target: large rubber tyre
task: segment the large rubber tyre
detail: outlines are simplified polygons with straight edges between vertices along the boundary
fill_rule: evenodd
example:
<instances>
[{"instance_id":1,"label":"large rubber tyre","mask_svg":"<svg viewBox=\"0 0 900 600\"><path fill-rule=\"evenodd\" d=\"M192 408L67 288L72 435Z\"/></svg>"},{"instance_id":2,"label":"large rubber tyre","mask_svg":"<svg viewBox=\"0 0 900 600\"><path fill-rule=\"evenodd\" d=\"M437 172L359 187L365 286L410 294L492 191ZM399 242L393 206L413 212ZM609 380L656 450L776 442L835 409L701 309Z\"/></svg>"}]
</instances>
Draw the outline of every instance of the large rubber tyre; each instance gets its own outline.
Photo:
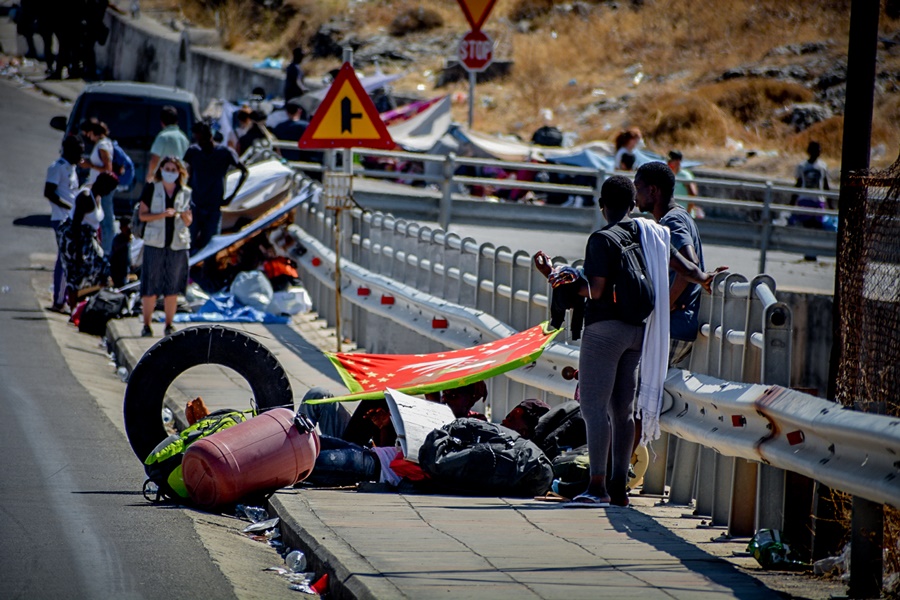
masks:
<instances>
[{"instance_id":1,"label":"large rubber tyre","mask_svg":"<svg viewBox=\"0 0 900 600\"><path fill-rule=\"evenodd\" d=\"M143 461L167 435L161 417L165 394L177 377L192 367L207 364L221 365L232 369L245 378L251 389L256 405L260 412L277 407L293 408L293 393L286 372L273 354L256 340L242 332L217 325L202 325L184 329L159 341L144 354L131 373L124 397L124 418L127 437L137 457ZM246 407L233 407L242 410Z\"/></svg>"}]
</instances>

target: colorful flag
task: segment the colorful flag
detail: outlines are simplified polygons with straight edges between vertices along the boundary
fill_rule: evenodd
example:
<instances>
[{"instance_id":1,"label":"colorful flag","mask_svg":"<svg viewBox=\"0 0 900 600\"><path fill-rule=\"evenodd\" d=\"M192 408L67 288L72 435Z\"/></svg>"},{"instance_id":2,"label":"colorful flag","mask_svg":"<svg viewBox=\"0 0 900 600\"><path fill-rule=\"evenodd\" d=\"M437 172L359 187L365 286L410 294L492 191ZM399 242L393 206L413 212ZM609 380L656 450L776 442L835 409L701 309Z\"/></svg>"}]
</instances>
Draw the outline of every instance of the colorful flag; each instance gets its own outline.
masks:
<instances>
[{"instance_id":1,"label":"colorful flag","mask_svg":"<svg viewBox=\"0 0 900 600\"><path fill-rule=\"evenodd\" d=\"M506 338L468 348L428 354L402 355L352 353L326 353L351 393L343 396L307 401L313 404L384 398L384 389L389 387L409 394L423 394L463 386L486 379L534 362L560 330L548 331L546 322Z\"/></svg>"}]
</instances>

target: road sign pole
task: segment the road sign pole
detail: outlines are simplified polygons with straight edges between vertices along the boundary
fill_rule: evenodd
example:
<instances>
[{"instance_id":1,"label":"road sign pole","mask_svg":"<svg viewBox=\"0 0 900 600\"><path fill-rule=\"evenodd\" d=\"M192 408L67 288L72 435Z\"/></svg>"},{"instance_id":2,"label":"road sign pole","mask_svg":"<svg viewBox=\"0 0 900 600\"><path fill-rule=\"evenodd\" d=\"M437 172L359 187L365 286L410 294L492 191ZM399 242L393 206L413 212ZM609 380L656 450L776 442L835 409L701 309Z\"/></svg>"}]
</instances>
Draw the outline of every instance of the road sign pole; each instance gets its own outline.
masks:
<instances>
[{"instance_id":1,"label":"road sign pole","mask_svg":"<svg viewBox=\"0 0 900 600\"><path fill-rule=\"evenodd\" d=\"M342 303L341 280L341 252L342 242L341 238L343 211L346 206L349 194L349 187L346 196L337 198L335 205L334 225L335 229L335 312L336 344L336 352L342 352ZM344 148L342 152L342 172L346 175L348 180L352 172L350 162L351 152L349 148ZM346 46L343 50L343 63L353 66L353 49Z\"/></svg>"},{"instance_id":2,"label":"road sign pole","mask_svg":"<svg viewBox=\"0 0 900 600\"><path fill-rule=\"evenodd\" d=\"M473 126L474 106L474 102L476 81L476 73L473 71L469 71L469 85L468 108L468 128L471 130Z\"/></svg>"},{"instance_id":3,"label":"road sign pole","mask_svg":"<svg viewBox=\"0 0 900 600\"><path fill-rule=\"evenodd\" d=\"M335 307L336 349L341 352L343 339L341 273L344 212L353 206L352 193L353 156L350 148L357 146L391 150L395 145L373 102L357 78L352 65L353 54L351 49L345 47L343 55L344 62L298 143L300 149L321 149L326 151L329 160L323 177L326 208L334 211L333 222L335 261ZM343 148L341 169L337 167L335 149Z\"/></svg>"}]
</instances>

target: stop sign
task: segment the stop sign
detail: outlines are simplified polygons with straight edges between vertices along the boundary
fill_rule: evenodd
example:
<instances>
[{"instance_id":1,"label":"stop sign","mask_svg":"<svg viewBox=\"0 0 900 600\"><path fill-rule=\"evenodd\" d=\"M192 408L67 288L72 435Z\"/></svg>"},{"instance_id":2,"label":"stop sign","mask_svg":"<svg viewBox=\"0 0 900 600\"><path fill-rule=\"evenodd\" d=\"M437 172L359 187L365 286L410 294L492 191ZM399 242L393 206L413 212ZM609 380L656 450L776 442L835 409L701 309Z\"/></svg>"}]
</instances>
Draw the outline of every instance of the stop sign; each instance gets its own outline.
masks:
<instances>
[{"instance_id":1,"label":"stop sign","mask_svg":"<svg viewBox=\"0 0 900 600\"><path fill-rule=\"evenodd\" d=\"M491 64L493 57L493 41L487 34L479 30L468 31L461 41L458 48L458 56L460 61L466 70L470 72L479 72L483 71Z\"/></svg>"}]
</instances>

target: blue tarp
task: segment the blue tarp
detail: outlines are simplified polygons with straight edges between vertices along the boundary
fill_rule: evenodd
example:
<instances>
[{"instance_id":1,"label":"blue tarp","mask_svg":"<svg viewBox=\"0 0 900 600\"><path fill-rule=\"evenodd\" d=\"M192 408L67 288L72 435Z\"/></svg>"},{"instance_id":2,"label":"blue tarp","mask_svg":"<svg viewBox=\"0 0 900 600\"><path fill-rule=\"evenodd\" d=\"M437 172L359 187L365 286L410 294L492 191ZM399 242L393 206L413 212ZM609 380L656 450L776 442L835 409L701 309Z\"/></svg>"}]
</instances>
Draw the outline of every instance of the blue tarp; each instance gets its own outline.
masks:
<instances>
[{"instance_id":1,"label":"blue tarp","mask_svg":"<svg viewBox=\"0 0 900 600\"><path fill-rule=\"evenodd\" d=\"M290 321L289 317L272 315L244 305L237 301L231 293L220 293L214 295L203 305L193 313L177 313L174 318L175 322L183 323L188 322L238 322L276 324L285 324Z\"/></svg>"}]
</instances>

